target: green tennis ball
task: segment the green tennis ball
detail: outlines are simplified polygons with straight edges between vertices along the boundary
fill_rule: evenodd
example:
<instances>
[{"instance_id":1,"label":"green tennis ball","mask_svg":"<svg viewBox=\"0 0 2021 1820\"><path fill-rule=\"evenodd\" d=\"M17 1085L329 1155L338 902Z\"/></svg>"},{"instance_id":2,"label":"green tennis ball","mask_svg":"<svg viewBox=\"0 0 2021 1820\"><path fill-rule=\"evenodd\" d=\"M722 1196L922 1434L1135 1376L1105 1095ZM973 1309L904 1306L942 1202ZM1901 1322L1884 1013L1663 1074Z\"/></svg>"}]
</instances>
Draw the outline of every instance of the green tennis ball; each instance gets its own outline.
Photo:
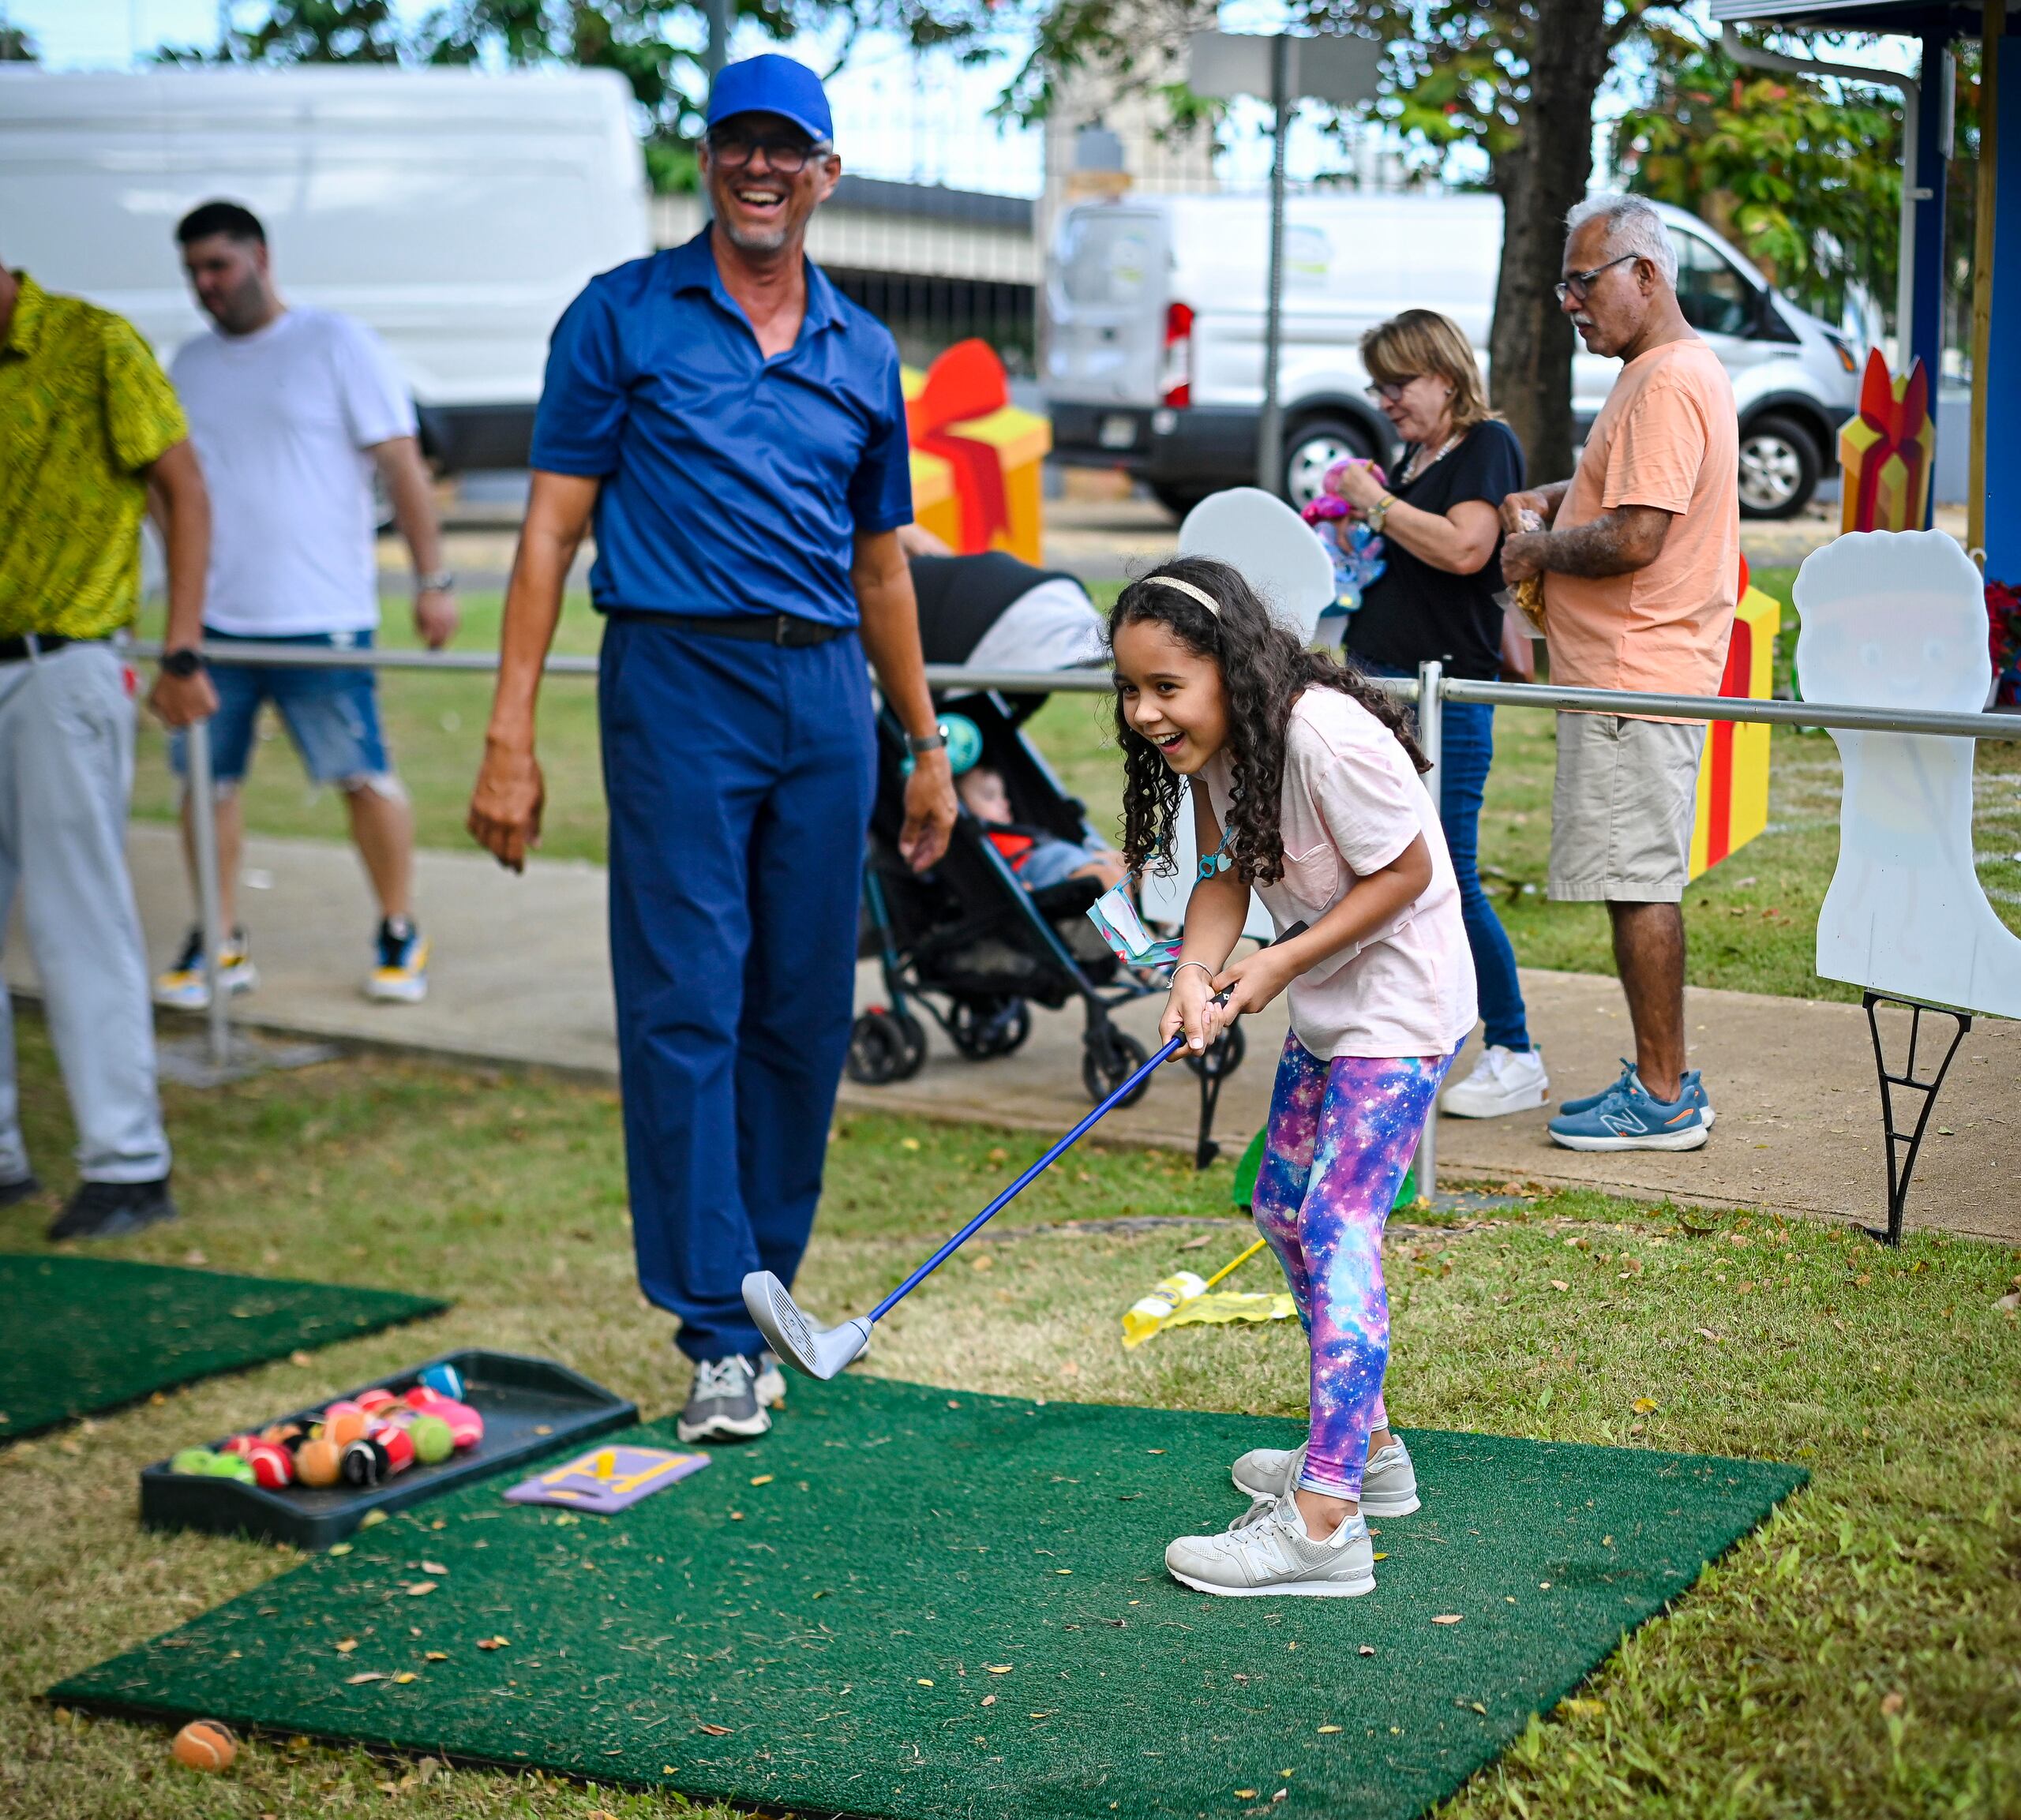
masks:
<instances>
[{"instance_id":1,"label":"green tennis ball","mask_svg":"<svg viewBox=\"0 0 2021 1820\"><path fill-rule=\"evenodd\" d=\"M249 1485L257 1484L255 1474L250 1462L239 1455L218 1454L213 1455L205 1470L210 1476L229 1477Z\"/></svg>"},{"instance_id":2,"label":"green tennis ball","mask_svg":"<svg viewBox=\"0 0 2021 1820\"><path fill-rule=\"evenodd\" d=\"M424 1463L432 1465L447 1459L453 1450L453 1433L448 1424L440 1417L426 1414L416 1417L408 1426L417 1458Z\"/></svg>"},{"instance_id":3,"label":"green tennis ball","mask_svg":"<svg viewBox=\"0 0 2021 1820\"><path fill-rule=\"evenodd\" d=\"M209 1449L201 1447L189 1447L179 1451L174 1455L171 1462L171 1470L177 1474L209 1475L213 1469L213 1462L218 1457Z\"/></svg>"}]
</instances>

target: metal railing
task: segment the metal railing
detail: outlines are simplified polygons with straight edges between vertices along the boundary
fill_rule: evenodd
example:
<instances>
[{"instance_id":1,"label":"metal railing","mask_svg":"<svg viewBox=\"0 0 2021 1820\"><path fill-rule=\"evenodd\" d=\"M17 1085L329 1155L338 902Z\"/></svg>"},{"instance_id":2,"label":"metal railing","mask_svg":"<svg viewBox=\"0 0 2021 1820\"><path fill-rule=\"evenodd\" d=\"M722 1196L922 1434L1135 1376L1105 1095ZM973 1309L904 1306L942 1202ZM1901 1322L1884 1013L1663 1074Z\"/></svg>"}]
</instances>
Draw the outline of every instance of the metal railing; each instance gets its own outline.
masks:
<instances>
[{"instance_id":1,"label":"metal railing","mask_svg":"<svg viewBox=\"0 0 2021 1820\"><path fill-rule=\"evenodd\" d=\"M1440 710L1447 702L1861 732L1889 732L1955 738L2021 741L2021 715L1892 710L1848 704L1672 695L1484 682L1444 676L1441 664L1420 665L1417 677L1368 679L1394 698L1419 704L1418 742L1432 768L1426 782L1435 807L1442 745ZM216 989L223 941L216 869L217 848L208 726L200 721L186 729L193 847L197 863L200 925L210 991L207 1022L211 1060L222 1069L232 1057L227 994ZM488 674L501 667L497 653L328 647L235 640L202 646L207 662L245 666ZM1108 669L1046 671L973 670L958 665L928 665L927 681L937 692L993 691L1010 695L1110 692L1114 681ZM1419 1191L1429 1198L1435 1193L1437 1118L1428 1120L1415 1159ZM549 654L543 668L547 675L594 678L600 660L591 654ZM129 649L139 658L159 657L159 641L134 641Z\"/></svg>"}]
</instances>

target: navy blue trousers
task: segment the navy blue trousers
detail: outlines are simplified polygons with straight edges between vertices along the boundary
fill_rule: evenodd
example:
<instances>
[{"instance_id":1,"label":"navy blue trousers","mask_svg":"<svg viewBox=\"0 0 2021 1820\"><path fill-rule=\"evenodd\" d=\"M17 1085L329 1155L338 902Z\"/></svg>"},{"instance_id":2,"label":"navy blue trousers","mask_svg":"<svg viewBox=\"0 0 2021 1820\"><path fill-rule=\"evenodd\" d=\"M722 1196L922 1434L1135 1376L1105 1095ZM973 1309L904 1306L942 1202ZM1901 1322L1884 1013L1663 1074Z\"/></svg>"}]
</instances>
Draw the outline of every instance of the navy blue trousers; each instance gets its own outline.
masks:
<instances>
[{"instance_id":1,"label":"navy blue trousers","mask_svg":"<svg viewBox=\"0 0 2021 1820\"><path fill-rule=\"evenodd\" d=\"M853 634L800 649L740 641L626 619L607 625L598 678L602 749L609 818L609 916L628 1178L639 1279L647 1298L680 1317L679 1346L697 1361L758 1351L763 1343L741 1299L742 1276L763 1268L792 1283L819 1199L827 1134L850 1027L861 867L875 775L872 711L863 651Z\"/></svg>"}]
</instances>

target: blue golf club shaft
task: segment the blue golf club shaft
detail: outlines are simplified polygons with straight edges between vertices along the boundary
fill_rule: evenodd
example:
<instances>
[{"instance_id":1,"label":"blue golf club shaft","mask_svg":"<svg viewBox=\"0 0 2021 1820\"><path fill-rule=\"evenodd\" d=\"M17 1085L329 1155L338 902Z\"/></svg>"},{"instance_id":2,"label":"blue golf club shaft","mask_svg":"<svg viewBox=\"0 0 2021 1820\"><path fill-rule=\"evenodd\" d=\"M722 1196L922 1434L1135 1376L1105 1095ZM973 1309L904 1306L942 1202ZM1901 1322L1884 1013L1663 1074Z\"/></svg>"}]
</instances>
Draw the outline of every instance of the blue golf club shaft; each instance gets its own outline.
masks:
<instances>
[{"instance_id":1,"label":"blue golf club shaft","mask_svg":"<svg viewBox=\"0 0 2021 1820\"><path fill-rule=\"evenodd\" d=\"M868 1319L874 1324L1070 1148L1119 1103L1124 1100L1182 1047L1185 1040L1183 1031L1176 1034L976 1215L949 1239L871 1311ZM1302 922L1287 929L1277 940L1284 941L1303 932L1306 927ZM1217 1002L1225 1003L1224 994L1217 995Z\"/></svg>"}]
</instances>

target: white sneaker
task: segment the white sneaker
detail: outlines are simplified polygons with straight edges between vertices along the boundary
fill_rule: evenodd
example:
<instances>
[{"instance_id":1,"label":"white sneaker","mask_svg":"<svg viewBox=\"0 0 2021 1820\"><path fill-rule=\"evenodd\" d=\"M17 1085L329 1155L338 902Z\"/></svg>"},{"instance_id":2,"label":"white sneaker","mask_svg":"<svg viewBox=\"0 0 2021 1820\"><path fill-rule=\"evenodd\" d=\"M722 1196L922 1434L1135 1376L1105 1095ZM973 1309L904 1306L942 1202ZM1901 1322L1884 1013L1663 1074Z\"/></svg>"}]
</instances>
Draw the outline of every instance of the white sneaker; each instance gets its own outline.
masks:
<instances>
[{"instance_id":1,"label":"white sneaker","mask_svg":"<svg viewBox=\"0 0 2021 1820\"><path fill-rule=\"evenodd\" d=\"M767 1409L782 1406L786 1399L787 1387L780 1361L770 1349L764 1349L758 1355L758 1365L753 1386L755 1394L760 1406Z\"/></svg>"},{"instance_id":2,"label":"white sneaker","mask_svg":"<svg viewBox=\"0 0 2021 1820\"><path fill-rule=\"evenodd\" d=\"M1393 1434L1390 1445L1370 1455L1365 1465L1359 1507L1363 1515L1396 1518L1412 1514L1421 1507L1411 1458L1401 1437ZM1239 1458L1231 1471L1232 1483L1259 1504L1269 1504L1294 1490L1304 1466L1307 1447L1303 1445L1294 1450L1255 1449ZM1254 1520L1260 1513L1255 1507L1230 1527L1243 1526Z\"/></svg>"},{"instance_id":3,"label":"white sneaker","mask_svg":"<svg viewBox=\"0 0 2021 1820\"><path fill-rule=\"evenodd\" d=\"M1449 1086L1439 1097L1439 1110L1450 1116L1478 1118L1494 1118L1540 1107L1547 1103L1549 1084L1540 1050L1519 1052L1499 1046L1487 1046L1468 1077Z\"/></svg>"},{"instance_id":4,"label":"white sneaker","mask_svg":"<svg viewBox=\"0 0 2021 1820\"><path fill-rule=\"evenodd\" d=\"M1255 1521L1238 1530L1177 1539L1167 1546L1165 1563L1174 1578L1194 1590L1219 1596L1267 1596L1355 1597L1374 1591L1373 1552L1366 1523L1359 1515L1344 1519L1329 1537L1317 1541L1309 1535L1295 1499L1287 1495Z\"/></svg>"}]
</instances>

